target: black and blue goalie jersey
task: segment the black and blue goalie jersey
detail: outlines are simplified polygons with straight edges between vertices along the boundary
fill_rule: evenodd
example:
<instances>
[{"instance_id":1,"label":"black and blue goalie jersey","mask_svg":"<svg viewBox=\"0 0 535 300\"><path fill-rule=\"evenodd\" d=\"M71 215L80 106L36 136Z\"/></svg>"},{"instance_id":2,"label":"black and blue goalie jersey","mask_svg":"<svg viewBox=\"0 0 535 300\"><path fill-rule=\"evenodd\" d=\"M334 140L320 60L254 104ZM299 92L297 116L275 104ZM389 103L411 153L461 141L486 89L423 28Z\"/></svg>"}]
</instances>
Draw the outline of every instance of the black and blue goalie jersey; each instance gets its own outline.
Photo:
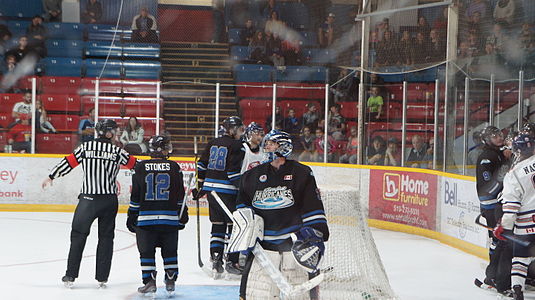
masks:
<instances>
[{"instance_id":1,"label":"black and blue goalie jersey","mask_svg":"<svg viewBox=\"0 0 535 300\"><path fill-rule=\"evenodd\" d=\"M183 175L179 166L176 162L165 159L158 158L143 161L137 164L135 168L135 173L132 178L132 187L131 198L128 215L137 215L137 219L136 226L155 229L170 230L175 230L180 226L184 226L179 221L179 216L184 198L185 192L184 188ZM183 210L183 215L188 213L187 206Z\"/></svg>"},{"instance_id":2,"label":"black and blue goalie jersey","mask_svg":"<svg viewBox=\"0 0 535 300\"><path fill-rule=\"evenodd\" d=\"M237 208L250 207L264 219L264 239L261 243L265 249L276 251L290 251L292 244L290 235L304 226L312 227L322 232L325 242L329 237L329 232L323 204L312 171L309 167L292 160L288 160L277 170L268 163L263 164L252 169L243 174L237 201Z\"/></svg>"},{"instance_id":3,"label":"black and blue goalie jersey","mask_svg":"<svg viewBox=\"0 0 535 300\"><path fill-rule=\"evenodd\" d=\"M236 195L238 191L241 173L242 162L245 154L245 150L241 142L227 135L225 135L209 142L198 163L198 176L199 182L203 182L202 190L208 192L214 191L220 193Z\"/></svg>"}]
</instances>

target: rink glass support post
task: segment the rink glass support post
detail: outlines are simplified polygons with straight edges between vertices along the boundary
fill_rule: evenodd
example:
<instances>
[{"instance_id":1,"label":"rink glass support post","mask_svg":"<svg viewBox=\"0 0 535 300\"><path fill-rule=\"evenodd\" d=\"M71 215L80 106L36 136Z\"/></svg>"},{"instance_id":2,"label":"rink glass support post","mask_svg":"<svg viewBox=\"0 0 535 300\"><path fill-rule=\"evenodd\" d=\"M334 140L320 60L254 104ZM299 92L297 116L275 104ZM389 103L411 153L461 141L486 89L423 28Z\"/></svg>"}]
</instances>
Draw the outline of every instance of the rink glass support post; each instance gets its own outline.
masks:
<instances>
[{"instance_id":1,"label":"rink glass support post","mask_svg":"<svg viewBox=\"0 0 535 300\"><path fill-rule=\"evenodd\" d=\"M523 115L523 109L524 103L523 99L524 79L524 71L520 69L519 73L518 92L518 113L517 120L518 126L517 130L520 131L522 127L524 113Z\"/></svg>"},{"instance_id":2,"label":"rink glass support post","mask_svg":"<svg viewBox=\"0 0 535 300\"><path fill-rule=\"evenodd\" d=\"M160 105L161 101L161 81L158 81L156 84L156 131L155 133L156 135L160 135L160 119L161 109Z\"/></svg>"},{"instance_id":3,"label":"rink glass support post","mask_svg":"<svg viewBox=\"0 0 535 300\"><path fill-rule=\"evenodd\" d=\"M216 83L216 92L215 115L215 121L214 123L215 131L214 135L216 139L218 137L219 121L219 116L220 98L220 82Z\"/></svg>"},{"instance_id":4,"label":"rink glass support post","mask_svg":"<svg viewBox=\"0 0 535 300\"><path fill-rule=\"evenodd\" d=\"M405 167L405 157L406 137L406 129L407 121L406 123L407 107L407 81L403 81L403 90L402 119L402 126L401 149L402 147L401 156L401 167Z\"/></svg>"},{"instance_id":5,"label":"rink glass support post","mask_svg":"<svg viewBox=\"0 0 535 300\"><path fill-rule=\"evenodd\" d=\"M433 140L434 138L433 153L433 162L432 166L435 171L437 167L438 151L438 147L439 125L439 97L440 91L439 86L440 82L438 78L435 81L435 93L434 114L434 135Z\"/></svg>"},{"instance_id":6,"label":"rink glass support post","mask_svg":"<svg viewBox=\"0 0 535 300\"><path fill-rule=\"evenodd\" d=\"M36 117L32 117L31 120L31 154L35 154L36 130L36 122L39 121L34 118ZM31 116L36 116L36 83L36 77L34 76L31 83L32 85L32 99ZM42 102L42 106L44 107L44 105Z\"/></svg>"},{"instance_id":7,"label":"rink glass support post","mask_svg":"<svg viewBox=\"0 0 535 300\"><path fill-rule=\"evenodd\" d=\"M364 84L360 82L359 86L358 112L357 129L358 139L357 158L357 164L362 165L364 161L363 157L364 143L364 120L365 116L364 107Z\"/></svg>"},{"instance_id":8,"label":"rink glass support post","mask_svg":"<svg viewBox=\"0 0 535 300\"><path fill-rule=\"evenodd\" d=\"M329 152L328 135L328 128L329 124L328 119L329 105L328 106L329 98L329 84L325 84L325 98L324 109L325 117L324 136L324 153L323 162L327 164L328 150Z\"/></svg>"},{"instance_id":9,"label":"rink glass support post","mask_svg":"<svg viewBox=\"0 0 535 300\"><path fill-rule=\"evenodd\" d=\"M494 126L494 121L495 101L495 92L494 94L495 86L495 75L492 73L490 77L490 82L489 101L489 124L490 126Z\"/></svg>"},{"instance_id":10,"label":"rink glass support post","mask_svg":"<svg viewBox=\"0 0 535 300\"><path fill-rule=\"evenodd\" d=\"M95 81L95 99L94 114L95 116L94 118L95 126L98 121L99 115L99 80L101 80L97 77ZM97 132L96 129L94 135L95 139L98 138Z\"/></svg>"},{"instance_id":11,"label":"rink glass support post","mask_svg":"<svg viewBox=\"0 0 535 300\"><path fill-rule=\"evenodd\" d=\"M276 119L276 108L277 90L277 84L274 83L272 87L272 117L271 128L272 130L275 129Z\"/></svg>"},{"instance_id":12,"label":"rink glass support post","mask_svg":"<svg viewBox=\"0 0 535 300\"><path fill-rule=\"evenodd\" d=\"M470 79L467 77L465 77L464 103L464 113L463 130L464 134L463 135L463 145L462 164L463 166L462 171L462 175L466 175L467 154L468 150L468 126L469 122L470 94Z\"/></svg>"}]
</instances>

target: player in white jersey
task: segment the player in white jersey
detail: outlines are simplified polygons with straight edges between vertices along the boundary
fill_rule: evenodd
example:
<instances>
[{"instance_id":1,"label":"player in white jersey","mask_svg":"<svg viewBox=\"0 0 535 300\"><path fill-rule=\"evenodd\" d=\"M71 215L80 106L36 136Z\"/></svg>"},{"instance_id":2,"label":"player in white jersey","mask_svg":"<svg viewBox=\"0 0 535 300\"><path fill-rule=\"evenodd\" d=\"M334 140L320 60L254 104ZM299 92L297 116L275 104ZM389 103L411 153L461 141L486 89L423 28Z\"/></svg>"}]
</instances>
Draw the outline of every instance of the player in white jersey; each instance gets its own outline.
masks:
<instances>
[{"instance_id":1,"label":"player in white jersey","mask_svg":"<svg viewBox=\"0 0 535 300\"><path fill-rule=\"evenodd\" d=\"M495 229L493 234L500 239L505 240L503 233L509 231L513 231L515 235L532 243L535 242L535 155L535 137L529 134L522 133L514 138L513 143L514 149L520 157L519 161L506 175L504 181L504 187L502 192L503 214L501 221ZM511 274L511 285L513 286L514 300L524 300L523 293L529 265L535 258L529 247L523 246L517 243L513 243L513 254Z\"/></svg>"},{"instance_id":2,"label":"player in white jersey","mask_svg":"<svg viewBox=\"0 0 535 300\"><path fill-rule=\"evenodd\" d=\"M243 148L245 149L245 155L243 160L241 172L242 174L251 169L261 164L262 163L264 151L260 146L262 142L264 135L264 130L260 125L255 122L252 122L245 128Z\"/></svg>"}]
</instances>

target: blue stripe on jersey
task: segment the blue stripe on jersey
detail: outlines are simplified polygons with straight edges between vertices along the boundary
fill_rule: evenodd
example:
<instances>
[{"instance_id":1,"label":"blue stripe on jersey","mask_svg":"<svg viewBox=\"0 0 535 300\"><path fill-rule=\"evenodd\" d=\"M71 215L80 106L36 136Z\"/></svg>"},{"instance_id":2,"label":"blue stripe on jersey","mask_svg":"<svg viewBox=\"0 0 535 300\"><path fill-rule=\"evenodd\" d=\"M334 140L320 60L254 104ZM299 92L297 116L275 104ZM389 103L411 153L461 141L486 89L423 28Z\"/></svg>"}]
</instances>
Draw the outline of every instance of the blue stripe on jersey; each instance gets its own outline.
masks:
<instances>
[{"instance_id":1,"label":"blue stripe on jersey","mask_svg":"<svg viewBox=\"0 0 535 300\"><path fill-rule=\"evenodd\" d=\"M223 243L215 242L210 242L210 248L224 248L225 245Z\"/></svg>"},{"instance_id":2,"label":"blue stripe on jersey","mask_svg":"<svg viewBox=\"0 0 535 300\"><path fill-rule=\"evenodd\" d=\"M300 217L304 218L314 215L325 215L324 210L317 210L310 212L303 215Z\"/></svg>"},{"instance_id":3,"label":"blue stripe on jersey","mask_svg":"<svg viewBox=\"0 0 535 300\"><path fill-rule=\"evenodd\" d=\"M129 207L129 209L128 210L136 212L139 211L139 207Z\"/></svg>"},{"instance_id":4,"label":"blue stripe on jersey","mask_svg":"<svg viewBox=\"0 0 535 300\"><path fill-rule=\"evenodd\" d=\"M211 236L215 237L219 237L223 238L225 237L225 233L212 233Z\"/></svg>"},{"instance_id":5,"label":"blue stripe on jersey","mask_svg":"<svg viewBox=\"0 0 535 300\"><path fill-rule=\"evenodd\" d=\"M244 204L239 204L235 207L238 209L239 208L243 208L250 207Z\"/></svg>"},{"instance_id":6,"label":"blue stripe on jersey","mask_svg":"<svg viewBox=\"0 0 535 300\"><path fill-rule=\"evenodd\" d=\"M155 263L155 259L153 258L142 258L140 259L141 263Z\"/></svg>"},{"instance_id":7,"label":"blue stripe on jersey","mask_svg":"<svg viewBox=\"0 0 535 300\"><path fill-rule=\"evenodd\" d=\"M151 273L143 273L142 276L142 278L147 278L151 276Z\"/></svg>"},{"instance_id":8,"label":"blue stripe on jersey","mask_svg":"<svg viewBox=\"0 0 535 300\"><path fill-rule=\"evenodd\" d=\"M515 227L519 229L522 229L535 228L535 224L522 226L522 225L515 224Z\"/></svg>"},{"instance_id":9,"label":"blue stripe on jersey","mask_svg":"<svg viewBox=\"0 0 535 300\"><path fill-rule=\"evenodd\" d=\"M495 208L497 203L493 203L495 204L488 204L486 205L480 204L480 207L484 209L493 209Z\"/></svg>"},{"instance_id":10,"label":"blue stripe on jersey","mask_svg":"<svg viewBox=\"0 0 535 300\"><path fill-rule=\"evenodd\" d=\"M164 264L166 262L175 262L177 261L177 257L167 257L169 258L164 258L163 260Z\"/></svg>"},{"instance_id":11,"label":"blue stripe on jersey","mask_svg":"<svg viewBox=\"0 0 535 300\"><path fill-rule=\"evenodd\" d=\"M178 226L179 224L179 223L176 219L175 221L171 220L157 219L159 220L153 220L139 221L137 222L137 226L141 226L160 225L165 225Z\"/></svg>"},{"instance_id":12,"label":"blue stripe on jersey","mask_svg":"<svg viewBox=\"0 0 535 300\"><path fill-rule=\"evenodd\" d=\"M215 188L204 186L203 185L203 190L206 191L215 191L219 193L222 193L236 195L238 191L234 190L219 188Z\"/></svg>"},{"instance_id":13,"label":"blue stripe on jersey","mask_svg":"<svg viewBox=\"0 0 535 300\"><path fill-rule=\"evenodd\" d=\"M517 212L517 215L520 215L518 216L522 215L531 214L535 213L535 210L531 210L529 211L521 212Z\"/></svg>"},{"instance_id":14,"label":"blue stripe on jersey","mask_svg":"<svg viewBox=\"0 0 535 300\"><path fill-rule=\"evenodd\" d=\"M320 220L316 220L303 223L304 226L309 226L314 224L323 223L327 223L326 220L322 219L318 219Z\"/></svg>"},{"instance_id":15,"label":"blue stripe on jersey","mask_svg":"<svg viewBox=\"0 0 535 300\"><path fill-rule=\"evenodd\" d=\"M205 184L206 182L210 183L214 183L229 184L229 185L231 184L229 180L221 180L209 178L206 178L205 180Z\"/></svg>"},{"instance_id":16,"label":"blue stripe on jersey","mask_svg":"<svg viewBox=\"0 0 535 300\"><path fill-rule=\"evenodd\" d=\"M275 236L283 234L285 234L297 231L301 226L302 225L293 225L295 226L290 226L290 227L275 231L273 230L265 230L264 233L265 235L270 236Z\"/></svg>"},{"instance_id":17,"label":"blue stripe on jersey","mask_svg":"<svg viewBox=\"0 0 535 300\"><path fill-rule=\"evenodd\" d=\"M261 241L265 243L269 243L273 244L278 245L290 239L288 238L286 239L273 240L265 241L267 240Z\"/></svg>"},{"instance_id":18,"label":"blue stripe on jersey","mask_svg":"<svg viewBox=\"0 0 535 300\"><path fill-rule=\"evenodd\" d=\"M157 211L140 211L140 215L142 216L147 215L167 215L176 216L178 215L178 211L168 210L161 210Z\"/></svg>"}]
</instances>

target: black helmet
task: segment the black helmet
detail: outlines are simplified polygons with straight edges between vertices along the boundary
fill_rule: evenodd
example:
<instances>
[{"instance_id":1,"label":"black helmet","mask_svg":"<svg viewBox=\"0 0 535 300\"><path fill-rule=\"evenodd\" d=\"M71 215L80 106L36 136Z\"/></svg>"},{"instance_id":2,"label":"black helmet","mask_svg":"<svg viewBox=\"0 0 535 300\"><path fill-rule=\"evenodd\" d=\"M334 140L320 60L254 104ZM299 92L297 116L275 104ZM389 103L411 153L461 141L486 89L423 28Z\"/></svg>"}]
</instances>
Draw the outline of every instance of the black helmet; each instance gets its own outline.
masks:
<instances>
[{"instance_id":1,"label":"black helmet","mask_svg":"<svg viewBox=\"0 0 535 300\"><path fill-rule=\"evenodd\" d=\"M222 123L222 125L226 132L224 133L232 137L236 138L236 129L243 126L243 123L241 119L237 116L233 116L226 118Z\"/></svg>"},{"instance_id":2,"label":"black helmet","mask_svg":"<svg viewBox=\"0 0 535 300\"><path fill-rule=\"evenodd\" d=\"M482 139L486 144L491 145L492 145L491 138L494 137L499 136L503 136L503 135L502 131L498 128L494 126L488 126L482 131L481 136Z\"/></svg>"},{"instance_id":3,"label":"black helmet","mask_svg":"<svg viewBox=\"0 0 535 300\"><path fill-rule=\"evenodd\" d=\"M149 148L150 156L153 157L168 157L161 152L166 151L169 153L173 152L172 151L172 146L168 137L166 136L158 135L150 138L149 143Z\"/></svg>"},{"instance_id":4,"label":"black helmet","mask_svg":"<svg viewBox=\"0 0 535 300\"><path fill-rule=\"evenodd\" d=\"M514 138L512 142L513 150L515 152L519 154L523 157L525 158L531 156L535 147L535 139L531 134L525 133L521 133L514 137Z\"/></svg>"},{"instance_id":5,"label":"black helmet","mask_svg":"<svg viewBox=\"0 0 535 300\"><path fill-rule=\"evenodd\" d=\"M110 119L101 119L103 120L99 120L95 127L95 129L99 138L107 138L106 135L108 132L112 132L115 136L115 131L118 127L116 122Z\"/></svg>"},{"instance_id":6,"label":"black helmet","mask_svg":"<svg viewBox=\"0 0 535 300\"><path fill-rule=\"evenodd\" d=\"M521 133L525 133L531 135L533 137L535 137L535 123L531 123L531 122L523 125L523 127L521 131Z\"/></svg>"}]
</instances>

